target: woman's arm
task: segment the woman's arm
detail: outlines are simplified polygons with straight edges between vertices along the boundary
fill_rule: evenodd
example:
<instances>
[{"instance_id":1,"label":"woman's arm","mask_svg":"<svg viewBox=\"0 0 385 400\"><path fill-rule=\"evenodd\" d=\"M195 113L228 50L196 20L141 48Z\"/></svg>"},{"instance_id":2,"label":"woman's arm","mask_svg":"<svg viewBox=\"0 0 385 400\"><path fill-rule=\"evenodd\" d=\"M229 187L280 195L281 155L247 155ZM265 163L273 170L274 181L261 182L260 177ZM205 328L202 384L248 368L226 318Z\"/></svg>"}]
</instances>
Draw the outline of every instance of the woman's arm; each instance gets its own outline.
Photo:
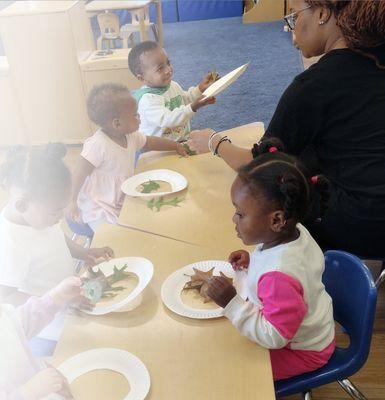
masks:
<instances>
[{"instance_id":1,"label":"woman's arm","mask_svg":"<svg viewBox=\"0 0 385 400\"><path fill-rule=\"evenodd\" d=\"M253 159L251 151L248 149L242 148L234 145L229 142L222 142L218 150L218 153L220 156L232 169L237 170L242 166L247 164ZM213 132L211 129L206 129L202 130L192 131L190 134L190 139L188 140L188 144L191 149L196 151L201 154L209 152L208 143L209 139ZM214 150L220 141L221 137L220 135L215 135L212 141L212 146Z\"/></svg>"}]
</instances>

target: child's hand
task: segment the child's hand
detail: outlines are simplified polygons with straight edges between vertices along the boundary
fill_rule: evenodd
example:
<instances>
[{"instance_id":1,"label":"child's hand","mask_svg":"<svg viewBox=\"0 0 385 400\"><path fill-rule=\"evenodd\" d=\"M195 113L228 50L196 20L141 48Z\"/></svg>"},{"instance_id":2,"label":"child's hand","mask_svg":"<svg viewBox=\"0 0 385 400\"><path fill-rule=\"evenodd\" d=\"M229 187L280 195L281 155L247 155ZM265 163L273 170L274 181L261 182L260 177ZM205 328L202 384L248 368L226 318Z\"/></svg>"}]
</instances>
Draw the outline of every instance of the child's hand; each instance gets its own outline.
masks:
<instances>
[{"instance_id":1,"label":"child's hand","mask_svg":"<svg viewBox=\"0 0 385 400\"><path fill-rule=\"evenodd\" d=\"M71 202L67 208L67 214L70 219L78 223L83 223L81 212L76 202Z\"/></svg>"},{"instance_id":2,"label":"child's hand","mask_svg":"<svg viewBox=\"0 0 385 400\"><path fill-rule=\"evenodd\" d=\"M203 78L199 85L199 89L201 93L202 93L217 80L219 79L219 77L217 73L210 72Z\"/></svg>"},{"instance_id":3,"label":"child's hand","mask_svg":"<svg viewBox=\"0 0 385 400\"><path fill-rule=\"evenodd\" d=\"M23 399L28 400L35 400L42 399L48 395L53 393L57 393L64 397L64 399L73 399L69 386L68 382L64 376L56 369L52 367L50 367L40 371L22 386L20 390L22 395Z\"/></svg>"},{"instance_id":4,"label":"child's hand","mask_svg":"<svg viewBox=\"0 0 385 400\"><path fill-rule=\"evenodd\" d=\"M237 250L239 251L235 251L230 254L228 260L229 262L232 266L234 270L240 270L247 269L249 266L250 260L250 256L248 252L244 250Z\"/></svg>"},{"instance_id":5,"label":"child's hand","mask_svg":"<svg viewBox=\"0 0 385 400\"><path fill-rule=\"evenodd\" d=\"M210 298L217 304L221 307L225 308L227 305L233 298L237 293L235 287L225 278L221 276L214 276L208 280L208 286L207 293Z\"/></svg>"},{"instance_id":6,"label":"child's hand","mask_svg":"<svg viewBox=\"0 0 385 400\"><path fill-rule=\"evenodd\" d=\"M84 260L86 265L91 266L93 266L98 264L104 261L108 261L110 259L114 257L114 253L112 249L109 247L104 247L100 248L91 248L87 250L86 249Z\"/></svg>"},{"instance_id":7,"label":"child's hand","mask_svg":"<svg viewBox=\"0 0 385 400\"><path fill-rule=\"evenodd\" d=\"M195 112L199 109L207 105L215 103L216 100L215 97L210 97L200 96L192 103L191 104L191 109Z\"/></svg>"},{"instance_id":8,"label":"child's hand","mask_svg":"<svg viewBox=\"0 0 385 400\"><path fill-rule=\"evenodd\" d=\"M65 279L52 289L48 292L50 296L54 302L58 307L63 307L68 304L72 307L85 310L89 310L93 308L92 304L83 295L82 282L79 277L72 276Z\"/></svg>"},{"instance_id":9,"label":"child's hand","mask_svg":"<svg viewBox=\"0 0 385 400\"><path fill-rule=\"evenodd\" d=\"M182 143L177 143L176 148L176 152L180 155L184 157L188 157L188 154L185 148Z\"/></svg>"}]
</instances>

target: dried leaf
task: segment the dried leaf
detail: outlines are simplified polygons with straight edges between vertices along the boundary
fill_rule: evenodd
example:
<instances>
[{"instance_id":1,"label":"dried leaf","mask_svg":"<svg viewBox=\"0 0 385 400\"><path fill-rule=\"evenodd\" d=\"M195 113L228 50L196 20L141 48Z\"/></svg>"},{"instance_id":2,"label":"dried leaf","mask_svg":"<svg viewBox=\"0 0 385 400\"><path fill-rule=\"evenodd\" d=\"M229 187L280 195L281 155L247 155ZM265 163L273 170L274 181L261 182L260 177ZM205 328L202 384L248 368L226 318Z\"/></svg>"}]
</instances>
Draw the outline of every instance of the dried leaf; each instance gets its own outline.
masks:
<instances>
[{"instance_id":1,"label":"dried leaf","mask_svg":"<svg viewBox=\"0 0 385 400\"><path fill-rule=\"evenodd\" d=\"M190 281L186 282L182 290L188 290L193 289L198 290L202 298L204 303L212 301L212 299L208 296L207 292L208 288L208 280L213 277L214 267L207 271L203 271L193 267L194 273L192 276L185 274L190 277ZM220 271L220 275L226 279L232 284L233 283L233 279L227 276Z\"/></svg>"}]
</instances>

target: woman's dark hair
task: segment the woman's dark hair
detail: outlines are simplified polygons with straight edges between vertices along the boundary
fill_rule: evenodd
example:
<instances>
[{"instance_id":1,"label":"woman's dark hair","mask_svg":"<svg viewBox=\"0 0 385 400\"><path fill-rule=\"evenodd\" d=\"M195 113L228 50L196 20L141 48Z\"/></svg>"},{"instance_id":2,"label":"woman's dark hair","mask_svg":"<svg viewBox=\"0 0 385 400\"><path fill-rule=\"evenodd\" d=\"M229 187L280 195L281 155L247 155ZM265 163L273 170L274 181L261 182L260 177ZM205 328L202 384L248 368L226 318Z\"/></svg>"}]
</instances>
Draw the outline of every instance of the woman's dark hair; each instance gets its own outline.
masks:
<instances>
[{"instance_id":1,"label":"woman's dark hair","mask_svg":"<svg viewBox=\"0 0 385 400\"><path fill-rule=\"evenodd\" d=\"M277 206L283 210L286 219L294 219L299 222L303 221L310 210L314 196L313 187L318 192L321 198L321 216L326 209L329 196L329 182L324 176L320 175L310 178L305 168L296 158L284 153L284 147L282 143L279 139L273 137L264 139L258 144L254 145L252 153L255 158L248 164L242 167L238 172L239 178L247 185L252 193L258 194L262 191L266 197L267 201Z\"/></svg>"},{"instance_id":2,"label":"woman's dark hair","mask_svg":"<svg viewBox=\"0 0 385 400\"><path fill-rule=\"evenodd\" d=\"M32 147L20 146L13 147L7 154L7 159L4 164L0 166L0 182L4 189L8 189L15 187L22 189L25 195L30 199L37 200L56 199L61 197L63 193L69 190L71 186L71 173L63 161L66 151L65 145L58 143L53 143L45 146L36 146Z\"/></svg>"},{"instance_id":3,"label":"woman's dark hair","mask_svg":"<svg viewBox=\"0 0 385 400\"><path fill-rule=\"evenodd\" d=\"M385 69L385 65L381 65L379 59L366 49L378 47L385 43L385 0L304 0L310 5L317 7L325 7L331 10L336 17L337 25L340 28L348 47L366 57L373 59L379 68Z\"/></svg>"}]
</instances>

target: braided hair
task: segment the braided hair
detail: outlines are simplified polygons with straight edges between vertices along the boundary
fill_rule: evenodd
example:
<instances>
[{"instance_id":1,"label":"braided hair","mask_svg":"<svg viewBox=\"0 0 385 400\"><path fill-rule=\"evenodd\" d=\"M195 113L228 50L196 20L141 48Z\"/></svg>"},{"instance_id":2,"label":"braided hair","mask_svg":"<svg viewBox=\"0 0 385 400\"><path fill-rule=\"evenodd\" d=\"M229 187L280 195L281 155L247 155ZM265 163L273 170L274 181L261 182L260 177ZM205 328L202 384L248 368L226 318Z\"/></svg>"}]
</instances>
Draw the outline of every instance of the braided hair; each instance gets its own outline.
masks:
<instances>
[{"instance_id":1,"label":"braided hair","mask_svg":"<svg viewBox=\"0 0 385 400\"><path fill-rule=\"evenodd\" d=\"M341 30L347 45L350 49L366 57L373 59L379 68L385 69L385 65L382 65L376 56L367 50L381 45L385 43L385 0L305 0L309 5L317 7L326 7L336 16L337 25Z\"/></svg>"},{"instance_id":2,"label":"braided hair","mask_svg":"<svg viewBox=\"0 0 385 400\"><path fill-rule=\"evenodd\" d=\"M248 186L251 193L257 194L262 190L268 201L283 210L285 219L288 220L292 218L301 223L306 217L311 207L314 196L314 192L313 188L318 192L321 198L321 216L324 213L327 207L329 195L329 181L322 175L318 175L310 178L308 173L305 168L296 158L284 153L284 147L282 143L279 139L273 137L262 140L259 144L255 144L251 152L255 158L248 164L242 167L238 172L239 178Z\"/></svg>"},{"instance_id":3,"label":"braided hair","mask_svg":"<svg viewBox=\"0 0 385 400\"><path fill-rule=\"evenodd\" d=\"M8 152L6 161L0 168L0 183L3 188L7 190L16 187L23 190L25 196L32 200L38 200L55 199L59 198L71 188L71 175L69 170L62 160L66 153L66 149L65 145L58 143L53 143L48 145L31 147L23 146L15 146Z\"/></svg>"}]
</instances>

